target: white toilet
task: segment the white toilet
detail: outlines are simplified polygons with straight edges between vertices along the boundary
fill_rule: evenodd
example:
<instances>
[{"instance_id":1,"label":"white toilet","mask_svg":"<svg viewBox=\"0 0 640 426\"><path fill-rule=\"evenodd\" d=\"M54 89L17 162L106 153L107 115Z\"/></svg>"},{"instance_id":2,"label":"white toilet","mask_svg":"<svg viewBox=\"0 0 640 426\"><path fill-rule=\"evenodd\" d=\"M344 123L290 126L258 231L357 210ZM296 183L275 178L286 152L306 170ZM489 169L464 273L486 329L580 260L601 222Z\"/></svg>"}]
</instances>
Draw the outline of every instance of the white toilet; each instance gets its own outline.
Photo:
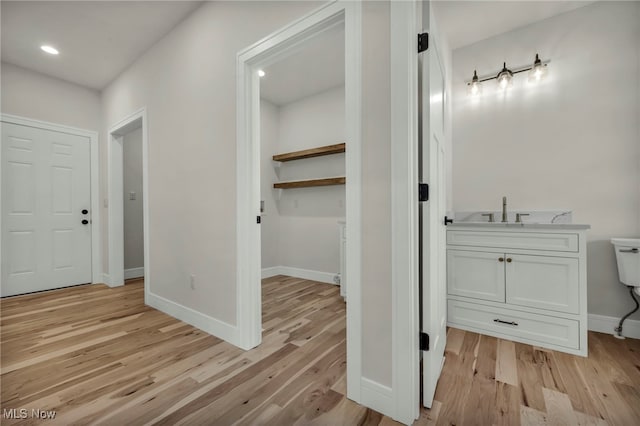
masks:
<instances>
[{"instance_id":1,"label":"white toilet","mask_svg":"<svg viewBox=\"0 0 640 426\"><path fill-rule=\"evenodd\" d=\"M623 339L622 331L623 321L640 308L640 305L634 294L640 295L640 238L614 238L610 240L614 246L615 250L618 271L619 281L630 289L630 294L636 305L635 309L622 317L618 326L615 330L614 336Z\"/></svg>"},{"instance_id":2,"label":"white toilet","mask_svg":"<svg viewBox=\"0 0 640 426\"><path fill-rule=\"evenodd\" d=\"M640 295L640 238L613 238L611 241L615 248L619 279L622 284L633 287L636 294Z\"/></svg>"}]
</instances>

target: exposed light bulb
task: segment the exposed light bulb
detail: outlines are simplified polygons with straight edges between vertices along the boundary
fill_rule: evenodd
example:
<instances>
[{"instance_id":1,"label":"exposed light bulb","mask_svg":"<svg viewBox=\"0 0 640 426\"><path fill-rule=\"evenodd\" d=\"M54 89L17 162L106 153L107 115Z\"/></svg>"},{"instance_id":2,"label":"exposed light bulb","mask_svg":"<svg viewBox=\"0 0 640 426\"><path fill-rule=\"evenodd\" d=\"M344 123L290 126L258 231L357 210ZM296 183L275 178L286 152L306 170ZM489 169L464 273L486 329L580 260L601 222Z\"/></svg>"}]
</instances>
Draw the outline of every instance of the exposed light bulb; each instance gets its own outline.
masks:
<instances>
[{"instance_id":1,"label":"exposed light bulb","mask_svg":"<svg viewBox=\"0 0 640 426\"><path fill-rule=\"evenodd\" d=\"M53 47L48 45L43 45L39 48L45 52L52 55L58 55L59 53L59 51Z\"/></svg>"},{"instance_id":2,"label":"exposed light bulb","mask_svg":"<svg viewBox=\"0 0 640 426\"><path fill-rule=\"evenodd\" d=\"M500 88L504 90L508 88L511 84L511 81L513 77L513 72L510 70L506 68L506 61L503 65L503 69L498 73L497 77L497 81L499 85Z\"/></svg>"},{"instance_id":3,"label":"exposed light bulb","mask_svg":"<svg viewBox=\"0 0 640 426\"><path fill-rule=\"evenodd\" d=\"M540 68L536 68L534 71L534 76L538 81L542 76L542 72Z\"/></svg>"},{"instance_id":4,"label":"exposed light bulb","mask_svg":"<svg viewBox=\"0 0 640 426\"><path fill-rule=\"evenodd\" d=\"M468 91L470 95L475 96L480 94L481 90L481 84L477 75L477 71L475 70L474 69L474 74L470 83L468 83Z\"/></svg>"},{"instance_id":5,"label":"exposed light bulb","mask_svg":"<svg viewBox=\"0 0 640 426\"><path fill-rule=\"evenodd\" d=\"M547 70L546 67L539 58L537 53L533 65L529 74L529 82L537 82L541 80L545 75Z\"/></svg>"},{"instance_id":6,"label":"exposed light bulb","mask_svg":"<svg viewBox=\"0 0 640 426\"><path fill-rule=\"evenodd\" d=\"M257 71L258 76L260 77L264 77L266 75L265 71L264 71L261 69Z\"/></svg>"}]
</instances>

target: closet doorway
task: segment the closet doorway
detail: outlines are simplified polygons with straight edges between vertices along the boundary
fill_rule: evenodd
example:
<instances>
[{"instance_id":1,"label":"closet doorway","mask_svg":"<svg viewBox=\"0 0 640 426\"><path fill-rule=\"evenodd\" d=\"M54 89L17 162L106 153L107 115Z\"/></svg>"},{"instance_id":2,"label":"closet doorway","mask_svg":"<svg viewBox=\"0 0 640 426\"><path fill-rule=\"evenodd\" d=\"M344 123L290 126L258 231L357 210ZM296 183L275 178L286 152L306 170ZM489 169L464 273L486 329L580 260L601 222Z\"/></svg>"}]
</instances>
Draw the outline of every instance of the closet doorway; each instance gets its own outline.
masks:
<instances>
[{"instance_id":1,"label":"closet doorway","mask_svg":"<svg viewBox=\"0 0 640 426\"><path fill-rule=\"evenodd\" d=\"M361 15L361 5L354 2L334 2L326 5L238 53L237 120L238 151L237 202L237 242L237 325L239 346L247 350L267 341L263 333L270 325L267 312L263 323L262 276L262 260L276 262L265 268L265 277L275 272L297 273L288 284L314 282L326 286L320 297L335 293L335 311L332 315L325 310L302 321L308 324L319 318L335 316L335 312L346 310L346 323L331 326L333 331L342 326L346 345L346 394L351 400L360 401L362 392L361 253ZM317 104L334 102L343 95L343 113L339 115L344 123L343 135L323 133L327 124L314 124L315 131L307 131L303 139L277 149L274 155L299 156L301 151L323 151L323 155L316 155L289 161L274 161L273 154L262 148L262 121L269 121L261 113L261 95L270 90L266 81L278 72L278 64L294 60L324 38L342 39L342 56L329 67L343 76L343 87L335 82L318 90L305 72L308 59L298 58L297 70L283 83L288 91L299 83L300 90L308 90L303 96L279 106L278 125L284 115L295 116L294 108L286 104L301 103L312 109L313 96ZM299 231L287 237L268 235L271 231L265 230L264 238L298 239L311 229L309 223L301 225L305 220L323 222L322 241L331 241L332 248L316 258L309 256L316 248L310 238L288 248L286 254L272 253L261 244L263 221L283 222ZM344 219L345 259L342 280L346 285L346 305L339 293L339 287L321 280L333 282L335 277L340 275L340 214ZM310 326L289 338L298 339L314 326ZM262 182L261 169L269 176L269 181ZM299 266L283 265L295 260ZM279 125L272 133L282 133ZM267 196L275 198L270 205ZM322 60L325 53L314 59ZM272 304L278 306L277 297ZM310 295L303 300L315 297Z\"/></svg>"},{"instance_id":2,"label":"closet doorway","mask_svg":"<svg viewBox=\"0 0 640 426\"><path fill-rule=\"evenodd\" d=\"M329 333L342 335L334 341L336 351L345 350L346 306L345 252L346 242L346 179L345 152L350 142L346 139L345 112L345 23L338 23L300 44L294 51L257 71L260 85L260 204L262 307L262 339L266 341L281 338L287 333L289 341L306 344Z\"/></svg>"}]
</instances>

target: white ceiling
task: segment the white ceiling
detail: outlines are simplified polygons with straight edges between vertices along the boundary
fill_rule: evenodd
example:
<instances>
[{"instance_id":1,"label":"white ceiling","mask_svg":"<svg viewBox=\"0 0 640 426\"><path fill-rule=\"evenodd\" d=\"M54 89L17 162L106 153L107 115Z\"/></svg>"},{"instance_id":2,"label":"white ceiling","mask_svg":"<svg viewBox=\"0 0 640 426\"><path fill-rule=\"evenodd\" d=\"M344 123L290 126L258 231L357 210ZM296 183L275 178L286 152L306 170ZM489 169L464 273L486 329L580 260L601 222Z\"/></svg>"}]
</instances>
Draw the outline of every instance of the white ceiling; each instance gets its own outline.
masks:
<instances>
[{"instance_id":1,"label":"white ceiling","mask_svg":"<svg viewBox=\"0 0 640 426\"><path fill-rule=\"evenodd\" d=\"M434 1L434 7L440 29L449 42L451 49L456 49L517 28L593 3L593 1L564 1L560 0L550 1L539 0L535 1L487 1L478 0L474 1Z\"/></svg>"},{"instance_id":2,"label":"white ceiling","mask_svg":"<svg viewBox=\"0 0 640 426\"><path fill-rule=\"evenodd\" d=\"M198 7L202 1L1 1L1 60L94 89L102 89L155 43ZM440 28L449 41L451 48L455 49L588 4L593 1L479 1L434 1L434 7L439 20ZM344 27L338 27L307 42L299 52L264 69L268 73L261 81L261 93L263 98L280 105L344 84ZM60 50L60 55L53 56L43 53L38 47L43 44L51 44Z\"/></svg>"},{"instance_id":3,"label":"white ceiling","mask_svg":"<svg viewBox=\"0 0 640 426\"><path fill-rule=\"evenodd\" d=\"M303 98L344 84L345 55L344 40L344 26L337 26L304 43L297 52L276 63L264 68L266 75L261 80L260 89L262 98L280 106Z\"/></svg>"},{"instance_id":4,"label":"white ceiling","mask_svg":"<svg viewBox=\"0 0 640 426\"><path fill-rule=\"evenodd\" d=\"M0 2L1 14L1 60L7 62L94 89L102 89L203 2L197 1L4 1ZM61 51L58 56L49 55L39 50L42 44L49 44Z\"/></svg>"}]
</instances>

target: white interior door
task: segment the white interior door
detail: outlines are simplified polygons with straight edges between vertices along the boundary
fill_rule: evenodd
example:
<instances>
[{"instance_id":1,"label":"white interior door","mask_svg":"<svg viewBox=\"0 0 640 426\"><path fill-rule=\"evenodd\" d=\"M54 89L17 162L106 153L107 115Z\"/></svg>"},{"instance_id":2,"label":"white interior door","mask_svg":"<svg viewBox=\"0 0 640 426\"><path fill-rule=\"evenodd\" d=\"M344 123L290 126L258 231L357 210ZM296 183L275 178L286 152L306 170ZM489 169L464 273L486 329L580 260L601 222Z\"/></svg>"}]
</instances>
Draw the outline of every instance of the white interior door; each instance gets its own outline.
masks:
<instances>
[{"instance_id":1,"label":"white interior door","mask_svg":"<svg viewBox=\"0 0 640 426\"><path fill-rule=\"evenodd\" d=\"M1 296L8 296L91 282L91 238L90 149L90 139L85 137L20 125L2 122L2 271Z\"/></svg>"},{"instance_id":2,"label":"white interior door","mask_svg":"<svg viewBox=\"0 0 640 426\"><path fill-rule=\"evenodd\" d=\"M429 49L420 55L421 101L421 181L429 184L429 200L421 205L421 231L422 273L421 277L422 293L422 332L427 333L430 339L429 350L423 353L423 404L427 407L431 407L444 360L444 350L446 342L446 233L443 221L446 213L445 151L444 130L444 74L441 61L434 41L437 36L430 24Z\"/></svg>"}]
</instances>

